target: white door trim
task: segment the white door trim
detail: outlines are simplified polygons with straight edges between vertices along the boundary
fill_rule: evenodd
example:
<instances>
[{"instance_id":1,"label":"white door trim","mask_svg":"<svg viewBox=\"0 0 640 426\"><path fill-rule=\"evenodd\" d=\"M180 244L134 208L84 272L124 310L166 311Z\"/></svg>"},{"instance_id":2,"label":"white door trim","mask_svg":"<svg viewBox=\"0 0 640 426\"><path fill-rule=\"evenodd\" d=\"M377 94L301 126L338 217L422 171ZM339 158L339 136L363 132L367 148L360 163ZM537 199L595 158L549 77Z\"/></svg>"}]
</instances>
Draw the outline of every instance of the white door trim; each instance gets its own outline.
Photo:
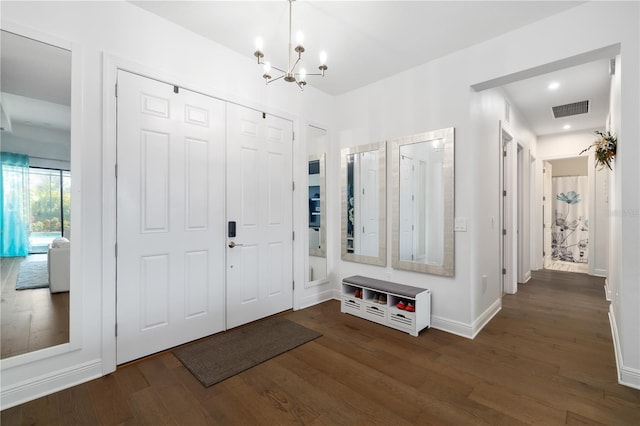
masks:
<instances>
[{"instance_id":1,"label":"white door trim","mask_svg":"<svg viewBox=\"0 0 640 426\"><path fill-rule=\"evenodd\" d=\"M503 293L515 294L517 290L517 237L516 233L517 227L517 176L515 172L517 167L517 143L513 133L504 122L499 121L500 178L500 196L501 214L500 227L501 265L502 289ZM506 198L503 191L507 191ZM503 152L507 152L506 157ZM502 233L506 231L506 236Z\"/></svg>"},{"instance_id":2,"label":"white door trim","mask_svg":"<svg viewBox=\"0 0 640 426\"><path fill-rule=\"evenodd\" d=\"M116 107L115 86L118 69L179 86L188 90L218 99L237 104L283 118L292 122L296 137L293 144L293 176L298 188L305 181L306 164L297 140L300 129L300 121L298 116L282 110L242 98L234 94L220 92L213 94L211 89L206 84L187 80L183 76L175 75L107 53L103 53L103 82L102 93L103 97L102 132L103 147L102 154L102 294L102 373L106 375L116 370L116 259L115 255L116 237L116 180L115 175L116 153ZM296 283L293 297L294 309L298 309L296 302L298 289L303 289L305 280L304 261L305 251L304 238L295 238L293 251L294 279ZM297 191L294 197L293 222L296 235L304 235L306 223L306 198L298 195L303 191Z\"/></svg>"}]
</instances>

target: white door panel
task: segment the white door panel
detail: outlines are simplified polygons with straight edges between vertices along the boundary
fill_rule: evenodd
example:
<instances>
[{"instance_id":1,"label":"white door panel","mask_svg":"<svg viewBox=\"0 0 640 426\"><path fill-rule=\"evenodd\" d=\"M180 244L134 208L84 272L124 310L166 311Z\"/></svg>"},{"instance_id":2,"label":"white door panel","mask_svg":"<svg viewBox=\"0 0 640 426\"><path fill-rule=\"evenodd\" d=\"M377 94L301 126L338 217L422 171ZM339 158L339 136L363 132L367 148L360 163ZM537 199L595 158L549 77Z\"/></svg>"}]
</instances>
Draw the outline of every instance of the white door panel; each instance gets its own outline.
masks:
<instances>
[{"instance_id":1,"label":"white door panel","mask_svg":"<svg viewBox=\"0 0 640 426\"><path fill-rule=\"evenodd\" d=\"M173 86L119 70L118 74L117 191L117 236L118 246L117 269L117 360L119 364L224 330L224 213L220 200L224 200L224 145L225 107L223 102L182 89L175 94Z\"/></svg>"},{"instance_id":2,"label":"white door panel","mask_svg":"<svg viewBox=\"0 0 640 426\"><path fill-rule=\"evenodd\" d=\"M227 220L236 222L236 237L227 237L227 327L230 328L289 309L293 305L292 281L292 122L271 116L263 117L262 113L236 105L228 104L227 109Z\"/></svg>"}]
</instances>

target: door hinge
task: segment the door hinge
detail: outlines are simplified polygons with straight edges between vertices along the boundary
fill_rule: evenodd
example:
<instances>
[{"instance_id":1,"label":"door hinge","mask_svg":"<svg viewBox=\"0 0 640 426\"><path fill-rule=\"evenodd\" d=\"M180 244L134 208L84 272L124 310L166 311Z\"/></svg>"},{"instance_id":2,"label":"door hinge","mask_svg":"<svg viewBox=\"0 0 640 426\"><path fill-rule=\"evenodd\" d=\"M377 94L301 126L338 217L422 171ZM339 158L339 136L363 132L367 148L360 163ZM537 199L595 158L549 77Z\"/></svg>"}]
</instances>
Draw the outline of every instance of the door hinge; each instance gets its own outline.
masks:
<instances>
[{"instance_id":1,"label":"door hinge","mask_svg":"<svg viewBox=\"0 0 640 426\"><path fill-rule=\"evenodd\" d=\"M118 255L118 246L116 242L115 247L115 257L119 256Z\"/></svg>"},{"instance_id":2,"label":"door hinge","mask_svg":"<svg viewBox=\"0 0 640 426\"><path fill-rule=\"evenodd\" d=\"M507 195L507 191L505 190L503 190L503 196L506 197Z\"/></svg>"},{"instance_id":3,"label":"door hinge","mask_svg":"<svg viewBox=\"0 0 640 426\"><path fill-rule=\"evenodd\" d=\"M114 166L115 171L114 169L114 172L116 179L118 176L118 167L116 163Z\"/></svg>"},{"instance_id":4,"label":"door hinge","mask_svg":"<svg viewBox=\"0 0 640 426\"><path fill-rule=\"evenodd\" d=\"M115 327L115 335L117 338L118 334L118 325L116 322Z\"/></svg>"},{"instance_id":5,"label":"door hinge","mask_svg":"<svg viewBox=\"0 0 640 426\"><path fill-rule=\"evenodd\" d=\"M502 234L505 235L507 235L507 230L505 229L504 228Z\"/></svg>"},{"instance_id":6,"label":"door hinge","mask_svg":"<svg viewBox=\"0 0 640 426\"><path fill-rule=\"evenodd\" d=\"M266 114L264 111L262 114L262 118L265 119L266 119Z\"/></svg>"},{"instance_id":7,"label":"door hinge","mask_svg":"<svg viewBox=\"0 0 640 426\"><path fill-rule=\"evenodd\" d=\"M546 201L546 197L544 195L542 198L543 201Z\"/></svg>"},{"instance_id":8,"label":"door hinge","mask_svg":"<svg viewBox=\"0 0 640 426\"><path fill-rule=\"evenodd\" d=\"M296 182L292 181L292 191L295 191L295 183Z\"/></svg>"},{"instance_id":9,"label":"door hinge","mask_svg":"<svg viewBox=\"0 0 640 426\"><path fill-rule=\"evenodd\" d=\"M507 272L505 268L502 269L502 274L505 275L506 275Z\"/></svg>"},{"instance_id":10,"label":"door hinge","mask_svg":"<svg viewBox=\"0 0 640 426\"><path fill-rule=\"evenodd\" d=\"M543 173L546 173L546 168L543 168Z\"/></svg>"},{"instance_id":11,"label":"door hinge","mask_svg":"<svg viewBox=\"0 0 640 426\"><path fill-rule=\"evenodd\" d=\"M292 141L295 141L295 132L292 132Z\"/></svg>"},{"instance_id":12,"label":"door hinge","mask_svg":"<svg viewBox=\"0 0 640 426\"><path fill-rule=\"evenodd\" d=\"M292 281L292 289L295 290L295 281Z\"/></svg>"},{"instance_id":13,"label":"door hinge","mask_svg":"<svg viewBox=\"0 0 640 426\"><path fill-rule=\"evenodd\" d=\"M180 93L179 92L179 86L175 85L174 84L173 91L176 94Z\"/></svg>"},{"instance_id":14,"label":"door hinge","mask_svg":"<svg viewBox=\"0 0 640 426\"><path fill-rule=\"evenodd\" d=\"M292 240L295 240L295 231L292 231Z\"/></svg>"},{"instance_id":15,"label":"door hinge","mask_svg":"<svg viewBox=\"0 0 640 426\"><path fill-rule=\"evenodd\" d=\"M118 95L118 85L116 81L115 86L115 96L117 99Z\"/></svg>"},{"instance_id":16,"label":"door hinge","mask_svg":"<svg viewBox=\"0 0 640 426\"><path fill-rule=\"evenodd\" d=\"M506 157L507 155L507 151L505 150L503 150L503 157Z\"/></svg>"}]
</instances>

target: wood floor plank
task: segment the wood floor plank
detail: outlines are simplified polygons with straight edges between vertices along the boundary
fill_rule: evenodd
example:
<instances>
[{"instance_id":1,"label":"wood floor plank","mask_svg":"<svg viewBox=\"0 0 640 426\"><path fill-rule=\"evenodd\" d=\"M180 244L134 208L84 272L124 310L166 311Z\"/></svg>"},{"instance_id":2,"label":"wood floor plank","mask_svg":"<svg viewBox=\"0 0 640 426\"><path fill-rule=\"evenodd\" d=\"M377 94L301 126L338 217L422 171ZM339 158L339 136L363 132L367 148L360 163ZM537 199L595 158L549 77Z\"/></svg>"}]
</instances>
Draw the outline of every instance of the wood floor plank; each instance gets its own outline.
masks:
<instances>
[{"instance_id":1,"label":"wood floor plank","mask_svg":"<svg viewBox=\"0 0 640 426\"><path fill-rule=\"evenodd\" d=\"M14 356L65 343L69 341L69 292L52 294L48 288L32 289L19 291L15 289L19 269L22 262L27 261L25 257L2 257L0 261L0 291L1 295L0 310L2 329L0 335L0 358L4 359ZM36 255L45 259L47 255Z\"/></svg>"},{"instance_id":2,"label":"wood floor plank","mask_svg":"<svg viewBox=\"0 0 640 426\"><path fill-rule=\"evenodd\" d=\"M98 419L95 411L95 407L92 402L89 391L89 384L86 383L61 391L56 394L58 397L58 417L60 425L93 425L98 424Z\"/></svg>"},{"instance_id":3,"label":"wood floor plank","mask_svg":"<svg viewBox=\"0 0 640 426\"><path fill-rule=\"evenodd\" d=\"M281 424L334 425L368 425L443 424L466 425L573 424L640 425L640 391L619 385L608 318L608 303L604 299L602 279L564 272L537 271L526 285L520 286L517 294L503 297L501 310L473 341L434 329L424 330L416 337L340 312L339 301L330 301L302 310L284 314L288 319L323 333L322 337L208 388L203 387L169 351L120 367L111 375L1 412L2 425L39 424L97 424L106 425L179 424L266 425Z\"/></svg>"},{"instance_id":4,"label":"wood floor plank","mask_svg":"<svg viewBox=\"0 0 640 426\"><path fill-rule=\"evenodd\" d=\"M322 351L311 351L305 354L301 353L303 348L286 354L278 362L286 364L286 368L313 384L318 389L333 399L343 407L336 413L330 413L340 417L339 423L354 424L408 424L413 424L400 414L397 408L390 409L385 405L377 403L367 395L356 390L352 383L346 383L339 377L329 374L322 368L317 368L328 362L322 355ZM353 359L349 364L357 364L357 359Z\"/></svg>"},{"instance_id":5,"label":"wood floor plank","mask_svg":"<svg viewBox=\"0 0 640 426\"><path fill-rule=\"evenodd\" d=\"M99 424L109 424L113 425L123 423L134 418L134 416L128 404L124 393L120 391L115 376L112 374L102 378L101 380L94 380L90 382L88 388L92 404L94 407Z\"/></svg>"}]
</instances>

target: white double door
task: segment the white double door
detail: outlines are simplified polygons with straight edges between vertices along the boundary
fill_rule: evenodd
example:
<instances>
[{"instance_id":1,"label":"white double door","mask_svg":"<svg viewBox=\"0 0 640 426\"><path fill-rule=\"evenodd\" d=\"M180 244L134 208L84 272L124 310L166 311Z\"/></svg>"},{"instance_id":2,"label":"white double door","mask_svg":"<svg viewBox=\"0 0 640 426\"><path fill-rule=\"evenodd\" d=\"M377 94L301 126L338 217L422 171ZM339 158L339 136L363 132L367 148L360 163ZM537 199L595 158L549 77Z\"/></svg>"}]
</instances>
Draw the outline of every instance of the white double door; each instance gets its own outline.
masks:
<instances>
[{"instance_id":1,"label":"white double door","mask_svg":"<svg viewBox=\"0 0 640 426\"><path fill-rule=\"evenodd\" d=\"M292 126L288 121L180 88L123 71L118 71L117 136L117 364L123 363L288 309L292 307ZM235 222L235 237L231 237L229 222Z\"/></svg>"}]
</instances>

